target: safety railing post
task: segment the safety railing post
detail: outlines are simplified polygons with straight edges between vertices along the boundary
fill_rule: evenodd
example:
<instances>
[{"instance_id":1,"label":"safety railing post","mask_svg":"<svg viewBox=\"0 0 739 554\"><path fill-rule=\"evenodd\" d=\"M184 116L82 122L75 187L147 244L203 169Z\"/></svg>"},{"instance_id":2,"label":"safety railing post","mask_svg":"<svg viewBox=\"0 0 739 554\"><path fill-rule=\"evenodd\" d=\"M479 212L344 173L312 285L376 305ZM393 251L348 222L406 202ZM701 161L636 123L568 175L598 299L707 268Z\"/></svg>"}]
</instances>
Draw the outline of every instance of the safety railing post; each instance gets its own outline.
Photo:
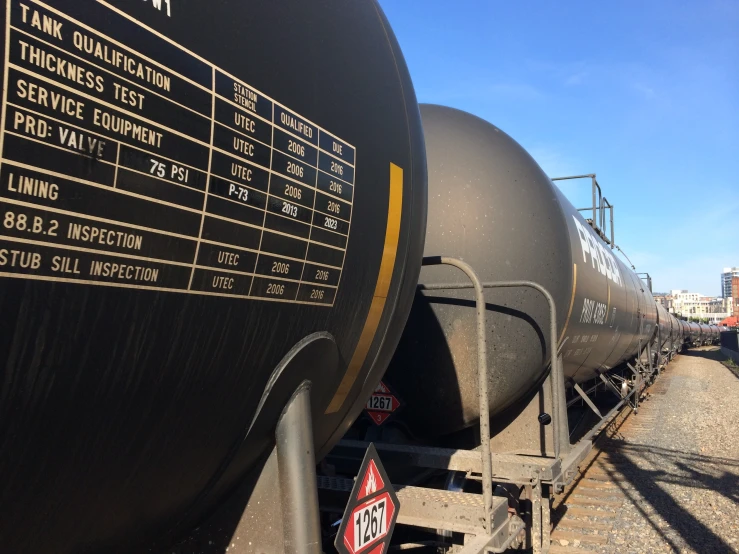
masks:
<instances>
[{"instance_id":1,"label":"safety railing post","mask_svg":"<svg viewBox=\"0 0 739 554\"><path fill-rule=\"evenodd\" d=\"M550 314L551 385L554 454L555 458L559 458L570 451L569 434L564 393L564 375L562 358L558 354L557 315L555 301L549 292L543 287L535 282L522 280L518 281L485 282L480 284L482 289L503 288L531 288L540 292L548 302ZM474 285L462 283L426 284L418 286L422 290L448 290L478 288ZM453 265L462 269L458 264L463 264L474 274L472 268L463 262L447 257L424 258L424 265ZM484 315L485 309L484 294L478 301L478 305L482 305L482 311L478 310L478 335L481 328L485 334L485 326ZM489 406L482 407L482 389L481 392L481 439L483 435L483 428L482 413L489 414ZM487 373L486 359L484 364L478 363L479 367L484 367ZM489 421L486 430L489 442ZM486 383L484 394L488 395Z\"/></svg>"},{"instance_id":2,"label":"safety railing post","mask_svg":"<svg viewBox=\"0 0 739 554\"><path fill-rule=\"evenodd\" d=\"M477 329L478 363L478 375L481 449L484 511L485 523L488 533L492 535L492 463L490 447L490 423L487 360L486 341L487 337L485 321L485 314L486 306L482 284L471 266L460 260L440 256L423 258L423 266L442 265L450 265L463 271L471 282L475 290Z\"/></svg>"}]
</instances>

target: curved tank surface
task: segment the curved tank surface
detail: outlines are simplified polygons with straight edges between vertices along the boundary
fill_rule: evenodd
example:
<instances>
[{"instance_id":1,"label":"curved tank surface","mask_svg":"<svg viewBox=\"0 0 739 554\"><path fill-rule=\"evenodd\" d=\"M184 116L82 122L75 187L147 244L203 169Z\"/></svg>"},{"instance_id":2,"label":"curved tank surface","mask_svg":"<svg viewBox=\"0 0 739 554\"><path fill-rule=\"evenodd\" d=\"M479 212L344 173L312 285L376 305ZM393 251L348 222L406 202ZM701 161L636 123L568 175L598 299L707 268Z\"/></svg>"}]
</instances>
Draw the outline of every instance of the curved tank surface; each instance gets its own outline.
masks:
<instances>
[{"instance_id":1,"label":"curved tank surface","mask_svg":"<svg viewBox=\"0 0 739 554\"><path fill-rule=\"evenodd\" d=\"M678 320L680 328L681 343L686 344L689 342L690 334L690 330L688 322L684 320Z\"/></svg>"},{"instance_id":2,"label":"curved tank surface","mask_svg":"<svg viewBox=\"0 0 739 554\"><path fill-rule=\"evenodd\" d=\"M688 322L689 342L695 344L700 340L701 332L701 327L699 323L693 322Z\"/></svg>"},{"instance_id":3,"label":"curved tank surface","mask_svg":"<svg viewBox=\"0 0 739 554\"><path fill-rule=\"evenodd\" d=\"M669 313L671 322L671 347L673 351L679 351L683 343L682 334L682 329L679 320L673 315Z\"/></svg>"},{"instance_id":4,"label":"curved tank surface","mask_svg":"<svg viewBox=\"0 0 739 554\"><path fill-rule=\"evenodd\" d=\"M656 334L657 345L660 351L669 347L672 335L672 320L666 309L661 304L657 303L656 306L658 317L658 331Z\"/></svg>"},{"instance_id":5,"label":"curved tank surface","mask_svg":"<svg viewBox=\"0 0 739 554\"><path fill-rule=\"evenodd\" d=\"M429 179L429 217L424 255L459 257L473 267L483 282L532 279L550 291L557 305L557 327L563 349L565 376L576 381L586 380L636 354L637 348L651 340L656 322L656 308L650 294L638 279L609 249L520 144L493 125L470 114L442 106L422 105L421 109L427 152ZM387 380L408 404L401 417L415 435L449 434L478 422L477 367L473 294L468 290L451 291L420 291L416 297L401 343L390 366ZM548 304L538 292L528 289L486 289L491 415L512 408L533 391L546 375L550 353ZM420 284L465 283L464 275L452 268L439 266L422 268Z\"/></svg>"},{"instance_id":6,"label":"curved tank surface","mask_svg":"<svg viewBox=\"0 0 739 554\"><path fill-rule=\"evenodd\" d=\"M34 5L8 0L10 23L2 15L12 68L5 71L8 107L2 141L2 209L9 224L0 230L0 504L10 508L0 520L2 552L146 552L172 543L199 524L272 450L275 423L288 399L303 380L310 380L315 444L319 457L350 425L379 381L401 335L418 281L425 232L426 165L418 106L402 54L379 6L374 0L253 2L189 0L160 2L50 0ZM54 59L74 64L78 80L52 72ZM317 343L319 356L292 362Z\"/></svg>"},{"instance_id":7,"label":"curved tank surface","mask_svg":"<svg viewBox=\"0 0 739 554\"><path fill-rule=\"evenodd\" d=\"M709 340L709 326L704 324L699 324L699 342L704 345L706 341Z\"/></svg>"}]
</instances>

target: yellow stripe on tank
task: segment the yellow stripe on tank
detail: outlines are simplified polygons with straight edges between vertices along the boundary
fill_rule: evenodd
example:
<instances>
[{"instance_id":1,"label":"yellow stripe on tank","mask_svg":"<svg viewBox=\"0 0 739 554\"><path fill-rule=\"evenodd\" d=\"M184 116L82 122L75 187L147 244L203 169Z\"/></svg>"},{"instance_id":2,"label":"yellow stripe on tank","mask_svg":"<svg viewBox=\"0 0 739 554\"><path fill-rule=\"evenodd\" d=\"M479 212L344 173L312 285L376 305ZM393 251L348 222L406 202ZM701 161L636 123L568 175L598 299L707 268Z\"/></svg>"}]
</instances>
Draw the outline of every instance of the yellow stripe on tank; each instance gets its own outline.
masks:
<instances>
[{"instance_id":1,"label":"yellow stripe on tank","mask_svg":"<svg viewBox=\"0 0 739 554\"><path fill-rule=\"evenodd\" d=\"M566 333L573 309L576 294L577 280L577 266L576 262L573 266L573 282L571 300L566 320L561 333L558 343L561 345L564 337Z\"/></svg>"},{"instance_id":2,"label":"yellow stripe on tank","mask_svg":"<svg viewBox=\"0 0 739 554\"><path fill-rule=\"evenodd\" d=\"M372 302L359 341L343 378L325 413L330 414L338 412L341 408L357 378L372 344L383 313L394 270L399 240L403 198L403 169L391 162L390 167L390 188L387 223L383 254Z\"/></svg>"}]
</instances>

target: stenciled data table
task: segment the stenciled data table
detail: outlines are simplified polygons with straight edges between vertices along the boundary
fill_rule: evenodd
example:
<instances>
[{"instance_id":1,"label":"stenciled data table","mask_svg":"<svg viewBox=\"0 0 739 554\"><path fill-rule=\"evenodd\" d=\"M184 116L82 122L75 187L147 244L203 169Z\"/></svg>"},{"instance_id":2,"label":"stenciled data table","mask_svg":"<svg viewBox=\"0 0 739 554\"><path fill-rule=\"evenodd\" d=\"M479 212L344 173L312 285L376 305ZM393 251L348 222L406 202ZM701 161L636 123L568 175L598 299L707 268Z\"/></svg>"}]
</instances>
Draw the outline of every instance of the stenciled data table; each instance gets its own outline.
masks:
<instances>
[{"instance_id":1,"label":"stenciled data table","mask_svg":"<svg viewBox=\"0 0 739 554\"><path fill-rule=\"evenodd\" d=\"M43 3L9 0L10 17L6 31L7 71L4 82L0 209L0 276L4 276L306 303L331 306L339 285L351 224L356 148L264 94L111 8L109 17L121 19L113 28L122 36L107 36ZM126 46L126 36L136 36L137 51Z\"/></svg>"}]
</instances>

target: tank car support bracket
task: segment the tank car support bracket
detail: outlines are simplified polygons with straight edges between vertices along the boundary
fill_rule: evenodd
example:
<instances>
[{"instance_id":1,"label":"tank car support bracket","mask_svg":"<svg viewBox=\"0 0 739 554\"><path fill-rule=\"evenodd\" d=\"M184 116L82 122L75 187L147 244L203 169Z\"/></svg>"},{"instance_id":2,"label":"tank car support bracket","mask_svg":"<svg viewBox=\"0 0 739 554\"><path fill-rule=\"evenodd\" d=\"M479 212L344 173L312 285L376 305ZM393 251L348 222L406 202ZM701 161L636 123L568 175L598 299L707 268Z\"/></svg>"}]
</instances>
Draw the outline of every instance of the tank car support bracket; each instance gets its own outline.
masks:
<instances>
[{"instance_id":1,"label":"tank car support bracket","mask_svg":"<svg viewBox=\"0 0 739 554\"><path fill-rule=\"evenodd\" d=\"M466 538L464 546L457 554L500 554L506 552L509 548L519 536L520 532L525 528L525 523L517 516L512 516L507 522L502 525L507 528L508 538L502 543L498 545L492 544L491 538L485 535L480 535L468 538Z\"/></svg>"},{"instance_id":2,"label":"tank car support bracket","mask_svg":"<svg viewBox=\"0 0 739 554\"><path fill-rule=\"evenodd\" d=\"M560 460L565 459L572 451L573 447L570 442L569 423L567 408L563 358L560 351L557 356L556 361L556 371L554 367L550 376L553 381L552 386L559 389L559 395L554 397L557 401L554 407L558 412L557 423L554 429L554 433L558 435L560 446ZM555 323L551 326L556 334L556 319L552 319ZM553 312L551 317L556 318L556 312Z\"/></svg>"},{"instance_id":3,"label":"tank car support bracket","mask_svg":"<svg viewBox=\"0 0 739 554\"><path fill-rule=\"evenodd\" d=\"M310 394L310 382L305 381L298 388L286 406L279 420L276 431L276 446L278 469L280 477L279 483L283 520L285 554L318 554L322 552L315 455L314 449Z\"/></svg>"},{"instance_id":4,"label":"tank car support bracket","mask_svg":"<svg viewBox=\"0 0 739 554\"><path fill-rule=\"evenodd\" d=\"M548 554L550 549L551 539L551 505L550 500L552 496L550 488L548 485L542 485L542 503L541 508L542 530L542 540L541 549L543 554Z\"/></svg>"},{"instance_id":5,"label":"tank car support bracket","mask_svg":"<svg viewBox=\"0 0 739 554\"><path fill-rule=\"evenodd\" d=\"M541 507L542 502L540 482L536 481L530 488L531 508L531 539L532 549L534 554L541 554L542 532Z\"/></svg>"},{"instance_id":6,"label":"tank car support bracket","mask_svg":"<svg viewBox=\"0 0 739 554\"><path fill-rule=\"evenodd\" d=\"M633 387L634 391L636 391L633 396L633 399L630 404L634 410L634 413L638 413L638 408L642 385L644 381L643 372L638 371L638 369L631 366L631 364L627 363L627 367L631 370L634 375L635 379ZM638 364L637 367L641 367Z\"/></svg>"},{"instance_id":7,"label":"tank car support bracket","mask_svg":"<svg viewBox=\"0 0 739 554\"><path fill-rule=\"evenodd\" d=\"M531 535L530 542L533 554L548 554L550 550L551 539L550 538L550 509L549 494L543 494L543 485L537 478L531 485L526 487L531 501L531 527L530 531Z\"/></svg>"},{"instance_id":8,"label":"tank car support bracket","mask_svg":"<svg viewBox=\"0 0 739 554\"><path fill-rule=\"evenodd\" d=\"M601 418L603 417L601 413L592 401L577 383L574 383L574 389L598 417Z\"/></svg>"},{"instance_id":9,"label":"tank car support bracket","mask_svg":"<svg viewBox=\"0 0 739 554\"><path fill-rule=\"evenodd\" d=\"M606 388L614 394L619 398L623 398L623 396L616 386L603 374L599 374L599 377L606 386Z\"/></svg>"},{"instance_id":10,"label":"tank car support bracket","mask_svg":"<svg viewBox=\"0 0 739 554\"><path fill-rule=\"evenodd\" d=\"M652 378L655 372L655 368L654 364L655 360L653 356L652 345L651 341L647 341L647 352L649 364L647 370L648 368L648 379Z\"/></svg>"}]
</instances>

